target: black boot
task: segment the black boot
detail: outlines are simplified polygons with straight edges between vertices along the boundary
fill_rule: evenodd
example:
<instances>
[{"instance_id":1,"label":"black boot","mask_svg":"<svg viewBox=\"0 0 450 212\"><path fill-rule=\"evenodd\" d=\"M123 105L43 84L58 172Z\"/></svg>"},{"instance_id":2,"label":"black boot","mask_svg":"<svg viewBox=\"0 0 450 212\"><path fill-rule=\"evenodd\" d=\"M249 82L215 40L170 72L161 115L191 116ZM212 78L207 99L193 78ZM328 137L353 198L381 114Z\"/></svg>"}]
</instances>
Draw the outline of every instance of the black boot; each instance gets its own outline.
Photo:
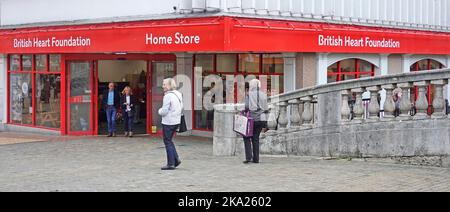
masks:
<instances>
[{"instance_id":1,"label":"black boot","mask_svg":"<svg viewBox=\"0 0 450 212\"><path fill-rule=\"evenodd\" d=\"M161 170L173 170L176 168L173 166L165 165L167 166L161 167Z\"/></svg>"}]
</instances>

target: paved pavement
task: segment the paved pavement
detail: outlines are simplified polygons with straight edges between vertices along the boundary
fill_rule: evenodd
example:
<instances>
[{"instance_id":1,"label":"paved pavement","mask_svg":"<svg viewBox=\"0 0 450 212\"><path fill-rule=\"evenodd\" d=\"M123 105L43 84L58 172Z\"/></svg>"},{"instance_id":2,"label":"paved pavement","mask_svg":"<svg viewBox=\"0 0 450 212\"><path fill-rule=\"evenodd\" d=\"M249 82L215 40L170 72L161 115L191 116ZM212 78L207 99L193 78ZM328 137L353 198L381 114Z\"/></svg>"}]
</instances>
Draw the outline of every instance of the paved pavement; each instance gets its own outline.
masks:
<instances>
[{"instance_id":1,"label":"paved pavement","mask_svg":"<svg viewBox=\"0 0 450 212\"><path fill-rule=\"evenodd\" d=\"M76 138L60 137L41 142L0 145L0 191L196 191L339 191L450 191L450 169L443 168L411 166L375 161L366 162L357 160L323 160L315 158L299 157L290 158L282 157L262 157L261 164L243 165L241 157L212 157L212 143L209 139L192 137L186 138L177 137L177 147L183 162L177 171L161 171L160 167L165 163L165 151L161 139L145 137L131 138L80 137Z\"/></svg>"}]
</instances>

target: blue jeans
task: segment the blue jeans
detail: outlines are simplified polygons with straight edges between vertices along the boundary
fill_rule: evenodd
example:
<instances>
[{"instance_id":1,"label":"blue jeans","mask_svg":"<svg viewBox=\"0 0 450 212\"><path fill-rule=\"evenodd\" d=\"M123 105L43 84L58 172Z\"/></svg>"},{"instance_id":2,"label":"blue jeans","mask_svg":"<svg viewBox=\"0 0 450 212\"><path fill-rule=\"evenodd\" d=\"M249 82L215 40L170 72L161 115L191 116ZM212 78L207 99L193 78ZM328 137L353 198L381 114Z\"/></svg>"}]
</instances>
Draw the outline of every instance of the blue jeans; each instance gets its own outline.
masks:
<instances>
[{"instance_id":1,"label":"blue jeans","mask_svg":"<svg viewBox=\"0 0 450 212\"><path fill-rule=\"evenodd\" d=\"M134 119L133 118L134 116L133 111L129 111L131 112L124 112L123 116L124 124L124 128L125 132L132 132L133 130L133 123Z\"/></svg>"},{"instance_id":2,"label":"blue jeans","mask_svg":"<svg viewBox=\"0 0 450 212\"><path fill-rule=\"evenodd\" d=\"M117 111L115 107L113 106L107 106L106 111L107 120L108 126L108 132L111 134L116 132L116 115Z\"/></svg>"},{"instance_id":3,"label":"blue jeans","mask_svg":"<svg viewBox=\"0 0 450 212\"><path fill-rule=\"evenodd\" d=\"M172 140L174 134L178 128L178 125L163 125L163 140L165 145L167 156L167 165L170 166L175 166L176 162L180 160L178 155L174 144Z\"/></svg>"}]
</instances>

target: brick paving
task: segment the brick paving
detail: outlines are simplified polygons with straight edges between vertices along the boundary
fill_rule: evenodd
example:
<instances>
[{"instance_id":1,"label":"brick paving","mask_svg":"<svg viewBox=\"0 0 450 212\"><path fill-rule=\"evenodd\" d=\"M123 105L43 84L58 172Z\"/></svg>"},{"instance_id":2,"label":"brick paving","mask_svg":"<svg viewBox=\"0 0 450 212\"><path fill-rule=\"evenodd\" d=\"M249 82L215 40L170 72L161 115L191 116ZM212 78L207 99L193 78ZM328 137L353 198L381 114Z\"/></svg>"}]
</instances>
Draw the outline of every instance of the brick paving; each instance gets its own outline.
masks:
<instances>
[{"instance_id":1,"label":"brick paving","mask_svg":"<svg viewBox=\"0 0 450 212\"><path fill-rule=\"evenodd\" d=\"M402 165L375 160L368 161L356 160L325 160L308 157L279 157L263 156L260 164L245 165L241 163L243 157L212 157L212 143L210 139L192 137L176 138L177 147L183 162L177 171L163 171L159 169L165 162L165 150L160 138L140 137L133 138L79 137L43 137L45 141L0 145L0 191L195 191L338 191L450 191L450 169L445 168L412 166Z\"/></svg>"}]
</instances>

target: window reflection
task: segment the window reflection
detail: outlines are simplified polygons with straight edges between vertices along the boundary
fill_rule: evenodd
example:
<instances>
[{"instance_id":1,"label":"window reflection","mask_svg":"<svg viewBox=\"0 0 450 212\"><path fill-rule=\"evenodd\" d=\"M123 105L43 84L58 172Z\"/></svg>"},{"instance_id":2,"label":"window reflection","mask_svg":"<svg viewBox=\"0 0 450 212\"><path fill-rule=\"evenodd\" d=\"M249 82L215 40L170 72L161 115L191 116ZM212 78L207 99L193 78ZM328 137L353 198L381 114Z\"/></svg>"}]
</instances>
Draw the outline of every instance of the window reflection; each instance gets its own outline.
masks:
<instances>
[{"instance_id":1,"label":"window reflection","mask_svg":"<svg viewBox=\"0 0 450 212\"><path fill-rule=\"evenodd\" d=\"M37 74L36 77L36 125L45 127L54 128L60 128L60 86L61 84L60 79L60 75L54 74Z\"/></svg>"},{"instance_id":2,"label":"window reflection","mask_svg":"<svg viewBox=\"0 0 450 212\"><path fill-rule=\"evenodd\" d=\"M32 124L32 114L33 110L32 105L32 91L31 74L10 74L10 119L12 123L21 124Z\"/></svg>"}]
</instances>

